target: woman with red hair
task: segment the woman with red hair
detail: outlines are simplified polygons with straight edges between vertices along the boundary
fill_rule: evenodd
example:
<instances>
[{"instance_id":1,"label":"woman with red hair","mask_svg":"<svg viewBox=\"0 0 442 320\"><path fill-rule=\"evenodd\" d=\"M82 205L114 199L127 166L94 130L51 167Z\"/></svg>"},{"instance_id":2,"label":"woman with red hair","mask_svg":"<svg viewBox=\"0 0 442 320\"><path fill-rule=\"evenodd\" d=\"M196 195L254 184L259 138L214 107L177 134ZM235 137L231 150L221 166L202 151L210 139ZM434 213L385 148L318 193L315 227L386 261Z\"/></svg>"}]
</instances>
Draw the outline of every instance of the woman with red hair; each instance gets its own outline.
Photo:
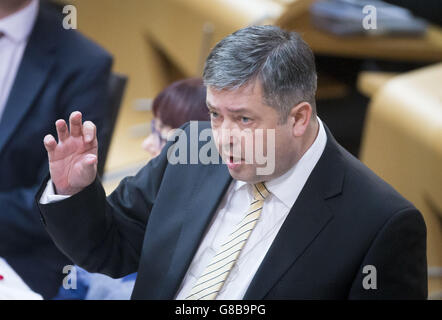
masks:
<instances>
[{"instance_id":1,"label":"woman with red hair","mask_svg":"<svg viewBox=\"0 0 442 320\"><path fill-rule=\"evenodd\" d=\"M154 118L151 122L151 134L144 140L142 145L144 149L150 153L153 157L159 154L167 141L167 136L175 129L192 120L207 121L209 120L208 110L206 106L206 89L201 78L188 78L173 83L160 92L153 102L153 110Z\"/></svg>"}]
</instances>

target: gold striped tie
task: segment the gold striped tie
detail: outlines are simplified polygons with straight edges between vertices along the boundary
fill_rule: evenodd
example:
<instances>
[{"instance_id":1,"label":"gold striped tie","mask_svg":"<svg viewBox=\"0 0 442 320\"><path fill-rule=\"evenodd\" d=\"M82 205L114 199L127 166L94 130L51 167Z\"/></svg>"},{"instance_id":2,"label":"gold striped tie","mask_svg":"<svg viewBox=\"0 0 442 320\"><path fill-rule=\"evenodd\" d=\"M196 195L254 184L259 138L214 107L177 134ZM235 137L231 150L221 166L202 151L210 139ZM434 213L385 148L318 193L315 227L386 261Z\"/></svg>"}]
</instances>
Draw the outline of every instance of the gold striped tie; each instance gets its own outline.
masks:
<instances>
[{"instance_id":1,"label":"gold striped tie","mask_svg":"<svg viewBox=\"0 0 442 320\"><path fill-rule=\"evenodd\" d=\"M239 256L241 251L253 230L260 216L265 198L270 194L263 182L253 185L253 190L254 198L249 207L244 217L227 239L221 246L218 252L212 259L199 278L187 297L186 300L214 300L221 289L236 261Z\"/></svg>"}]
</instances>

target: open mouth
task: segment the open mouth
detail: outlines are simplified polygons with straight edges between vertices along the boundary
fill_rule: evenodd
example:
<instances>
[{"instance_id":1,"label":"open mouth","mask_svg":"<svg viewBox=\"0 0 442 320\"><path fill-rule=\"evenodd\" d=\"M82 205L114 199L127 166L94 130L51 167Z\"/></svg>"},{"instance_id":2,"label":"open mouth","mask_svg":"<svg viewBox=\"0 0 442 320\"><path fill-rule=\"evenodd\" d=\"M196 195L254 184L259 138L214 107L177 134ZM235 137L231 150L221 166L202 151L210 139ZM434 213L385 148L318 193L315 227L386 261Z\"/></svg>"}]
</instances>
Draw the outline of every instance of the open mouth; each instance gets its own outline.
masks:
<instances>
[{"instance_id":1,"label":"open mouth","mask_svg":"<svg viewBox=\"0 0 442 320\"><path fill-rule=\"evenodd\" d=\"M227 165L229 169L233 170L239 168L241 164L245 163L244 162L244 159L235 157L233 156L226 156L225 159L226 165Z\"/></svg>"},{"instance_id":2,"label":"open mouth","mask_svg":"<svg viewBox=\"0 0 442 320\"><path fill-rule=\"evenodd\" d=\"M243 158L231 156L226 156L226 162L231 163L238 163L238 164L243 162L244 160Z\"/></svg>"}]
</instances>

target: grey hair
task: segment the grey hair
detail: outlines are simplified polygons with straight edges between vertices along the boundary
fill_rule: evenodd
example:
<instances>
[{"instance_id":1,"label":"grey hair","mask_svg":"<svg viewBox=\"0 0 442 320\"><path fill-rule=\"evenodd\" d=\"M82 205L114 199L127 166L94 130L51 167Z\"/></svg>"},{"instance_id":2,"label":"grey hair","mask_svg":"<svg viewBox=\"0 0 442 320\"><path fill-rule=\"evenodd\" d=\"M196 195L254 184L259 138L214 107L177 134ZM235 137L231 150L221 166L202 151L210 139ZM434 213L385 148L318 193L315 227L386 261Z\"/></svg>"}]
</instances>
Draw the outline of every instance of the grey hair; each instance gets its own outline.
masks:
<instances>
[{"instance_id":1,"label":"grey hair","mask_svg":"<svg viewBox=\"0 0 442 320\"><path fill-rule=\"evenodd\" d=\"M204 84L216 90L233 89L233 90L253 82L258 79L262 86L264 100L266 104L276 109L281 116L281 120L284 124L292 107L304 101L310 103L313 109L313 114L316 114L315 94L317 87L317 77L314 56L310 48L303 40L298 33L285 31L278 27L266 25L268 26L250 26L237 31L218 42L209 55L206 61L203 74Z\"/></svg>"}]
</instances>

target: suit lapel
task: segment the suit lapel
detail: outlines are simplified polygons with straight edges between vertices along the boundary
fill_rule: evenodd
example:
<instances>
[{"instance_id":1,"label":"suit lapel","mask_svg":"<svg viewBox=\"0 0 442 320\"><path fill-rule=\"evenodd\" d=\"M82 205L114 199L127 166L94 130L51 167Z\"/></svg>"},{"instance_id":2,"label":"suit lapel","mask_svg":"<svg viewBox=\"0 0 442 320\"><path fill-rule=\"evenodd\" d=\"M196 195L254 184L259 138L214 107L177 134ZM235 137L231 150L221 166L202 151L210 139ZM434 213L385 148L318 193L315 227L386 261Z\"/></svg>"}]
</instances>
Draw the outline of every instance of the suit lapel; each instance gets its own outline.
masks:
<instances>
[{"instance_id":1,"label":"suit lapel","mask_svg":"<svg viewBox=\"0 0 442 320\"><path fill-rule=\"evenodd\" d=\"M201 165L194 168L196 176L200 177L193 183L192 198L188 200L188 203L184 210L183 220L183 224L168 271L163 284L159 299L172 299L176 293L183 278L196 252L210 222L228 188L232 180L227 168L225 165Z\"/></svg>"},{"instance_id":2,"label":"suit lapel","mask_svg":"<svg viewBox=\"0 0 442 320\"><path fill-rule=\"evenodd\" d=\"M340 193L342 188L344 172L340 164L336 142L326 127L328 141L323 154L311 174L297 200L293 206L253 279L243 299L252 300L263 299L269 291L306 250L309 246L333 218L333 214L326 204L326 200Z\"/></svg>"},{"instance_id":3,"label":"suit lapel","mask_svg":"<svg viewBox=\"0 0 442 320\"><path fill-rule=\"evenodd\" d=\"M15 130L17 130L21 121L32 106L34 101L44 84L47 78L54 60L55 45L54 47L53 37L49 36L53 32L47 27L40 10L33 31L31 34L20 65L15 80L8 98L0 124L0 152L12 136Z\"/></svg>"}]
</instances>

